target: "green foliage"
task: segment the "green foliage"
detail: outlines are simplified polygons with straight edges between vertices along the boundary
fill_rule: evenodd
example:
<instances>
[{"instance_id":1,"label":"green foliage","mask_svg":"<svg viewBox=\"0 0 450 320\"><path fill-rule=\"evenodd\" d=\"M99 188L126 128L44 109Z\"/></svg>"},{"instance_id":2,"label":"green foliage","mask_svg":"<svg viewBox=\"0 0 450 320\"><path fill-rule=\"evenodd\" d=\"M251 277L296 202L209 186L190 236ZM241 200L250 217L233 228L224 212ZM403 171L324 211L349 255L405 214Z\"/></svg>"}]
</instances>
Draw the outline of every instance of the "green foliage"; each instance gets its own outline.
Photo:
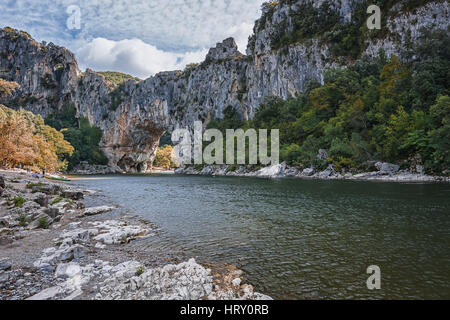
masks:
<instances>
[{"instance_id":1,"label":"green foliage","mask_svg":"<svg viewBox=\"0 0 450 320\"><path fill-rule=\"evenodd\" d=\"M116 86L118 86L124 82L131 80L136 81L141 81L141 79L134 77L130 75L118 72L115 72L108 71L104 72L97 72L102 75Z\"/></svg>"},{"instance_id":2,"label":"green foliage","mask_svg":"<svg viewBox=\"0 0 450 320\"><path fill-rule=\"evenodd\" d=\"M223 133L225 133L226 129L237 129L242 127L245 123L240 117L236 111L232 106L228 106L224 109L223 113L224 115L223 119L215 119L211 121L208 125L208 128L212 128L220 130Z\"/></svg>"},{"instance_id":3,"label":"green foliage","mask_svg":"<svg viewBox=\"0 0 450 320\"><path fill-rule=\"evenodd\" d=\"M64 199L61 197L59 197L55 199L50 203L50 205L54 205L62 201Z\"/></svg>"},{"instance_id":4,"label":"green foliage","mask_svg":"<svg viewBox=\"0 0 450 320\"><path fill-rule=\"evenodd\" d=\"M28 217L24 214L21 214L19 218L19 226L24 227L30 222L27 218Z\"/></svg>"},{"instance_id":5,"label":"green foliage","mask_svg":"<svg viewBox=\"0 0 450 320\"><path fill-rule=\"evenodd\" d=\"M49 226L49 222L47 218L48 217L43 217L38 220L38 226L36 226L40 229L47 229Z\"/></svg>"},{"instance_id":6,"label":"green foliage","mask_svg":"<svg viewBox=\"0 0 450 320\"><path fill-rule=\"evenodd\" d=\"M124 92L123 84L122 84L117 87L110 93L111 101L110 109L113 111L117 110L117 109L124 100L125 90Z\"/></svg>"},{"instance_id":7,"label":"green foliage","mask_svg":"<svg viewBox=\"0 0 450 320\"><path fill-rule=\"evenodd\" d=\"M337 57L348 57L352 59L357 59L366 48L366 40L369 38L375 38L386 37L388 30L385 26L388 17L403 12L410 12L417 8L431 1L429 0L366 0L359 2L354 5L354 12L350 21L343 18L338 11L333 8L333 1L329 0L323 2L319 7L315 7L312 1L306 1L296 5L298 9L289 11L289 17L292 27L288 29L287 18L275 25L275 30L271 35L271 46L273 50L286 49L287 46L297 43L304 43L312 39L318 39L324 44L328 45L332 56ZM369 5L378 5L382 13L382 30L367 30L366 21L368 17L366 11ZM258 21L259 31L265 28L266 21L272 17L276 7L272 4L266 3L266 14ZM290 4L294 4L296 0L281 0L279 5ZM398 10L392 10L394 5L397 5Z\"/></svg>"},{"instance_id":8,"label":"green foliage","mask_svg":"<svg viewBox=\"0 0 450 320\"><path fill-rule=\"evenodd\" d=\"M15 196L13 199L14 208L15 207L22 207L25 202L27 202L27 200L21 196Z\"/></svg>"},{"instance_id":9,"label":"green foliage","mask_svg":"<svg viewBox=\"0 0 450 320\"><path fill-rule=\"evenodd\" d=\"M102 131L98 128L91 125L87 119L83 117L77 119L75 106L72 103L70 106L62 110L62 111L51 114L45 119L46 124L61 130L64 134L64 138L73 146L75 150L71 156L67 158L69 170L82 161L86 161L92 164L99 164L106 165L108 161L105 155L99 148L99 144L102 137Z\"/></svg>"},{"instance_id":10,"label":"green foliage","mask_svg":"<svg viewBox=\"0 0 450 320\"><path fill-rule=\"evenodd\" d=\"M26 185L26 189L33 189L35 187L41 187L45 185L42 183L30 183Z\"/></svg>"},{"instance_id":11,"label":"green foliage","mask_svg":"<svg viewBox=\"0 0 450 320\"><path fill-rule=\"evenodd\" d=\"M210 126L223 131L228 128L280 129L280 158L289 164L306 167L312 165L318 168L323 168L333 162L340 169L368 169L368 160L373 160L404 163L413 158L420 158L428 173L441 174L450 168L450 94L449 90L450 60L450 40L447 32L438 31L426 34L423 39L403 53L403 62L394 55L388 60L382 51L377 58L363 57L344 70L331 70L325 76L325 84L321 86L314 83L309 84L304 92L297 96L285 100L275 97L267 97L257 110L252 121L243 121L227 111L224 119L211 122ZM318 149L328 149L328 160L317 160Z\"/></svg>"},{"instance_id":12,"label":"green foliage","mask_svg":"<svg viewBox=\"0 0 450 320\"><path fill-rule=\"evenodd\" d=\"M138 277L140 276L145 272L145 268L142 266L138 267L138 268L135 275Z\"/></svg>"},{"instance_id":13,"label":"green foliage","mask_svg":"<svg viewBox=\"0 0 450 320\"><path fill-rule=\"evenodd\" d=\"M78 121L76 115L76 109L73 103L66 108L60 111L55 112L48 115L45 119L45 123L50 126L58 130L70 128L74 128L78 127Z\"/></svg>"}]
</instances>

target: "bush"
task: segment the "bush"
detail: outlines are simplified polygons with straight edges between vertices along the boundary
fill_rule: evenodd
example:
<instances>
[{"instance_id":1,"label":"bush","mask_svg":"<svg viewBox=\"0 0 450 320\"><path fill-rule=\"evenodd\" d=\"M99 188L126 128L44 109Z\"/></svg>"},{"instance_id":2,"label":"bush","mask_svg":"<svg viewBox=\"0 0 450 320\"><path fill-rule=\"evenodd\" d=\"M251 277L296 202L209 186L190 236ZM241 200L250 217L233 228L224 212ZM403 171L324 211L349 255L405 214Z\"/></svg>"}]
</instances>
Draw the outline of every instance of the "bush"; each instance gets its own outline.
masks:
<instances>
[{"instance_id":1,"label":"bush","mask_svg":"<svg viewBox=\"0 0 450 320\"><path fill-rule=\"evenodd\" d=\"M62 201L64 199L61 197L59 197L55 199L50 203L50 205L54 205Z\"/></svg>"},{"instance_id":2,"label":"bush","mask_svg":"<svg viewBox=\"0 0 450 320\"><path fill-rule=\"evenodd\" d=\"M21 196L15 196L13 199L14 207L22 207L24 203L28 202L27 201L26 199Z\"/></svg>"},{"instance_id":3,"label":"bush","mask_svg":"<svg viewBox=\"0 0 450 320\"><path fill-rule=\"evenodd\" d=\"M142 275L145 271L144 267L142 266L138 267L138 268L135 275L138 277Z\"/></svg>"},{"instance_id":4,"label":"bush","mask_svg":"<svg viewBox=\"0 0 450 320\"><path fill-rule=\"evenodd\" d=\"M38 228L41 229L47 229L49 226L49 222L47 218L48 217L43 217L38 220Z\"/></svg>"},{"instance_id":5,"label":"bush","mask_svg":"<svg viewBox=\"0 0 450 320\"><path fill-rule=\"evenodd\" d=\"M173 147L171 146L167 146L163 147L159 147L154 161L154 166L161 168L168 169L175 168L177 165L174 158L173 151Z\"/></svg>"},{"instance_id":6,"label":"bush","mask_svg":"<svg viewBox=\"0 0 450 320\"><path fill-rule=\"evenodd\" d=\"M25 167L30 167L38 170L45 167L48 171L63 169L66 167L65 157L72 154L73 148L68 141L64 140L64 135L59 131L45 124L41 116L32 113L21 109L16 111L0 105L0 166L8 168L16 167L20 164Z\"/></svg>"},{"instance_id":7,"label":"bush","mask_svg":"<svg viewBox=\"0 0 450 320\"><path fill-rule=\"evenodd\" d=\"M83 161L86 161L91 164L105 165L108 164L108 160L104 154L99 148L99 144L102 137L102 131L98 128L91 125L87 119L83 117L79 119L76 118L76 107L72 104L63 110L49 115L45 120L46 123L62 131L64 137L74 148L73 154L64 158L67 161L69 170L73 169L77 164Z\"/></svg>"}]
</instances>

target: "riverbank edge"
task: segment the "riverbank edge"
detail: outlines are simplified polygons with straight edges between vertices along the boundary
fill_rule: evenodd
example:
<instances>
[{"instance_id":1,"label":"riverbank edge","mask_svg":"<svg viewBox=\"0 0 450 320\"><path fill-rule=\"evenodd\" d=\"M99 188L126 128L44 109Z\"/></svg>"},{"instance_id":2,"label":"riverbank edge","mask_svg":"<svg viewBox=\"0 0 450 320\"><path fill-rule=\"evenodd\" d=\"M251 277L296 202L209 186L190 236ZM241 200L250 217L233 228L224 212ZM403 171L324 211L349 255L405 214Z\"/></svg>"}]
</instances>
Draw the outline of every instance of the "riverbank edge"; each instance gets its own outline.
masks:
<instances>
[{"instance_id":1,"label":"riverbank edge","mask_svg":"<svg viewBox=\"0 0 450 320\"><path fill-rule=\"evenodd\" d=\"M0 254L0 299L61 300L110 300L114 299L141 300L158 298L162 300L183 298L188 300L209 299L228 300L233 299L256 300L267 300L271 297L255 292L251 285L243 284L241 278L244 273L233 266L220 274L211 270L213 264L198 265L194 259L174 265L168 264L146 270L144 264L134 260L126 261L117 265L90 257L94 251L107 249L111 251L110 255L116 257L127 251L127 245L137 239L152 236L153 229L134 216L112 220L106 215L118 207L107 205L85 209L83 201L85 195L96 195L95 191L83 189L69 183L39 179L34 177L22 170L0 170L1 185L0 189L0 246L4 249ZM43 253L34 261L23 262L8 256L8 252L14 252L14 257L26 256L27 252L21 252L21 242L26 242L29 250ZM176 293L154 292L152 297L142 292L149 287L167 288ZM28 282L41 290L30 290L24 287ZM17 201L26 201L20 206L11 204ZM39 226L44 217L48 226ZM28 221L24 214L34 218ZM48 248L46 243L54 243ZM92 294L85 294L90 290Z\"/></svg>"},{"instance_id":2,"label":"riverbank edge","mask_svg":"<svg viewBox=\"0 0 450 320\"><path fill-rule=\"evenodd\" d=\"M450 177L446 176L434 176L416 173L412 173L407 170L400 170L397 166L386 163L380 163L380 169L376 171L356 173L346 173L344 174L336 172L334 167L331 164L327 169L320 171L310 168L301 170L296 167L290 166L283 162L281 164L265 167L255 171L252 166L240 166L234 171L229 171L230 165L210 165L199 168L193 165L183 166L175 170L175 174L182 175L218 176L227 177L247 177L262 178L281 179L286 178L316 180L328 180L367 181L390 182L419 183L435 182L450 183Z\"/></svg>"}]
</instances>

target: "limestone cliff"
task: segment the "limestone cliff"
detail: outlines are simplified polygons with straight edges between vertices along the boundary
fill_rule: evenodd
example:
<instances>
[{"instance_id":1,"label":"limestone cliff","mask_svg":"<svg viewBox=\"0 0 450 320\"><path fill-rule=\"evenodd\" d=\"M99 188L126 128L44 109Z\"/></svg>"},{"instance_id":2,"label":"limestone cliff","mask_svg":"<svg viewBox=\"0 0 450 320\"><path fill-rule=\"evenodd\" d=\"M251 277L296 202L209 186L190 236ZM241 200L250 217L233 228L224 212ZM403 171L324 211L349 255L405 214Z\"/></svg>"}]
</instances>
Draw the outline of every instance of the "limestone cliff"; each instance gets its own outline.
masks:
<instances>
[{"instance_id":1,"label":"limestone cliff","mask_svg":"<svg viewBox=\"0 0 450 320\"><path fill-rule=\"evenodd\" d=\"M7 28L0 30L0 77L20 83L21 87L10 100L0 102L13 107L22 107L45 116L53 110L63 108L70 103L74 103L80 116L84 116L103 130L102 148L111 162L128 171L146 171L153 161L160 137L164 132L183 127L192 127L194 121L201 120L206 125L209 120L222 117L224 108L231 106L244 118L251 118L265 96L274 95L284 98L302 91L307 83L312 80L323 82L325 71L330 68L343 67L353 62L355 57L336 51L335 45L321 33L341 32L339 28L321 31L299 40L292 36L304 19L320 19L320 14L325 14L324 25L328 22L344 26L367 19L368 15L360 10L367 8L366 1L287 0L264 5L262 18L257 21L245 56L239 52L233 39L229 38L210 50L204 62L198 65L191 65L183 71L162 72L141 82L130 80L117 87L100 74L88 69L84 74L79 69L74 55L66 49L50 44L36 42L28 34ZM388 54L399 53L407 41L417 41L424 29L449 29L448 1L398 1L397 4L385 8L383 29L373 37L367 30L358 46L362 54L376 55L382 47Z\"/></svg>"}]
</instances>

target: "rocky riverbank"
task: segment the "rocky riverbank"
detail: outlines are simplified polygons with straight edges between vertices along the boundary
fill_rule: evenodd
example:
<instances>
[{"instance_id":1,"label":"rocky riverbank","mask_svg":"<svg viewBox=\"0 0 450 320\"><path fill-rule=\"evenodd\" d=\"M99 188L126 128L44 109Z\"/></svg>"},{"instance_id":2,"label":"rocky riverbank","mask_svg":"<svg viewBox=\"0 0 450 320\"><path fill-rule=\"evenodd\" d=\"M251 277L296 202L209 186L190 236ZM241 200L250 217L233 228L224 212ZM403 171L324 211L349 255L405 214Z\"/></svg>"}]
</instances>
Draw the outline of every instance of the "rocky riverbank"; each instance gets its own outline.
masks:
<instances>
[{"instance_id":1,"label":"rocky riverbank","mask_svg":"<svg viewBox=\"0 0 450 320\"><path fill-rule=\"evenodd\" d=\"M157 257L148 251L137 251L132 245L132 241L156 236L157 230L156 226L132 216L116 216L116 207L110 205L97 207L85 208L84 197L94 195L95 191L80 189L69 183L52 182L34 178L24 172L0 171L0 300L50 300L159 299L270 299L270 297L254 292L253 287L242 283L242 272L233 267L219 268L199 264L193 259L180 263L175 259Z\"/></svg>"},{"instance_id":2,"label":"rocky riverbank","mask_svg":"<svg viewBox=\"0 0 450 320\"><path fill-rule=\"evenodd\" d=\"M117 166L101 165L91 165L87 162L81 162L81 163L71 170L68 173L72 175L96 175L117 174L121 174L125 173L121 168Z\"/></svg>"},{"instance_id":3,"label":"rocky riverbank","mask_svg":"<svg viewBox=\"0 0 450 320\"><path fill-rule=\"evenodd\" d=\"M283 162L283 163L255 170L252 166L211 165L200 168L193 166L183 166L174 171L177 174L194 175L219 176L256 177L267 178L297 178L310 179L333 180L360 180L375 181L398 182L450 182L450 177L440 176L433 176L427 175L421 172L411 172L411 170L401 170L398 165L380 162L373 163L375 171L358 173L359 172L348 172L346 173L338 172L334 165L330 165L324 170L320 170L313 168L308 168L302 169L294 166L290 166Z\"/></svg>"}]
</instances>

